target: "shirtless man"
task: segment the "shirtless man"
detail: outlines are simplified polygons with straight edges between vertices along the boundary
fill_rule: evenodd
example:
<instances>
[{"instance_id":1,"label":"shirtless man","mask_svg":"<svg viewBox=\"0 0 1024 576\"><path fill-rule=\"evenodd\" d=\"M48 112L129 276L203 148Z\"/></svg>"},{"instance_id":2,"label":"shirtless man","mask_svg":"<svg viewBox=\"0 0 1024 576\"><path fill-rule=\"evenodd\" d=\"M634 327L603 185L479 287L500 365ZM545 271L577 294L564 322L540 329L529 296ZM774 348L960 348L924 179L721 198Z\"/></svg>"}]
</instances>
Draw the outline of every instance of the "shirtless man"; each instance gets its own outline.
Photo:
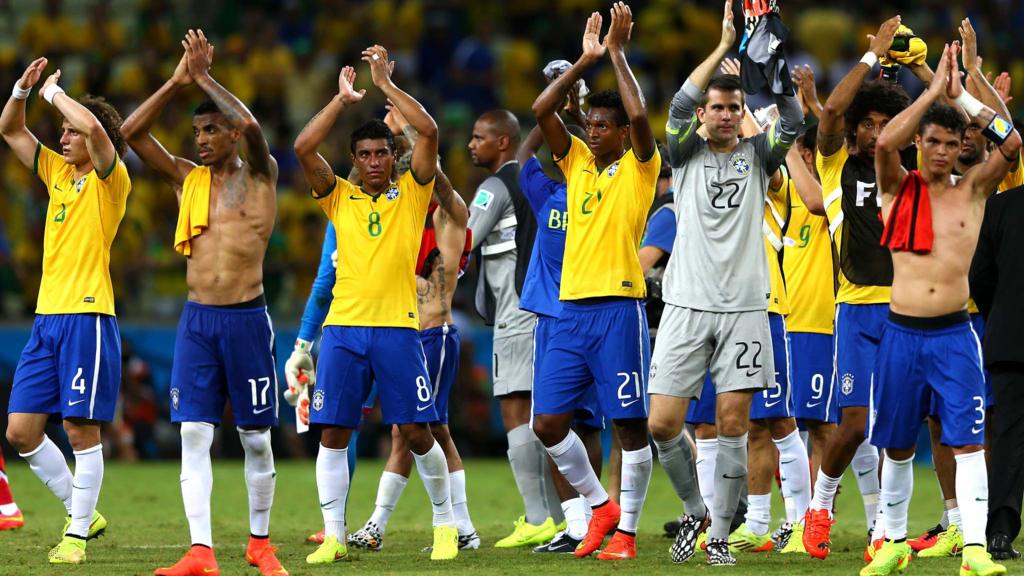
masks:
<instances>
[{"instance_id":1,"label":"shirtless man","mask_svg":"<svg viewBox=\"0 0 1024 576\"><path fill-rule=\"evenodd\" d=\"M983 443L985 423L985 392L980 343L965 308L969 294L968 271L977 242L986 199L1006 175L1021 149L1021 139L1010 123L964 90L957 60L958 42L944 48L942 59L928 90L887 125L877 140L875 162L886 227L882 241L891 249L894 271L889 318L883 328L871 405L870 442L886 452L881 479L886 541L860 575L881 576L904 571L912 550L906 542L907 514L913 487L913 462L917 433L934 397L943 427L942 443L952 448L956 461L956 491L963 521L964 548L961 572L985 576L1007 572L1003 566L994 563L985 549L988 489ZM959 110L936 102L943 94L957 103L998 147L984 163L972 167L958 180L951 175L961 150L966 124ZM901 166L899 152L912 138L921 154L920 170L909 172Z\"/></svg>"},{"instance_id":2,"label":"shirtless man","mask_svg":"<svg viewBox=\"0 0 1024 576\"><path fill-rule=\"evenodd\" d=\"M213 478L209 451L228 397L245 453L245 476L249 497L250 539L245 558L265 575L287 574L275 556L269 540L269 521L275 486L275 473L269 428L277 424L277 384L274 357L274 335L262 288L263 257L275 220L277 167L257 121L245 105L210 76L213 48L201 30L189 32L183 42L186 51L171 78L124 122L121 133L144 162L175 187L179 197L180 210L174 248L187 257L188 298L178 328L171 386L172 421L181 423L182 453L181 488L193 546L175 566L156 570L155 575L172 576L216 573L218 568L212 547L210 504ZM194 111L193 128L201 165L169 153L149 132L162 110L182 89L194 83L210 98ZM239 142L246 160L239 157Z\"/></svg>"}]
</instances>

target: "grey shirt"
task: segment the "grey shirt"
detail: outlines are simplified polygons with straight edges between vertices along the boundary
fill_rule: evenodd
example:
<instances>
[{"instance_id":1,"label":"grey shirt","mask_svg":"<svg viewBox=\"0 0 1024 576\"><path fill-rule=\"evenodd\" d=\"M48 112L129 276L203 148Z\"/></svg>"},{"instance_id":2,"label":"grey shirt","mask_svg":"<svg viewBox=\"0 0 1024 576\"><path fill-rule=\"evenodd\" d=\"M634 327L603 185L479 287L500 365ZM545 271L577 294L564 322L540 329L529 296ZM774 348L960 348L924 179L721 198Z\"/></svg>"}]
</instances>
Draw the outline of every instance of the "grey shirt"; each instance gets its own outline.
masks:
<instances>
[{"instance_id":1,"label":"grey shirt","mask_svg":"<svg viewBox=\"0 0 1024 576\"><path fill-rule=\"evenodd\" d=\"M677 219L677 233L663 283L663 300L672 305L714 312L734 312L766 310L770 293L770 283L762 230L766 195L772 175L784 161L786 153L796 138L804 116L795 98L775 95L781 117L764 133L740 140L732 152L716 153L696 134L699 124L695 111L702 94L688 79L673 98L667 128Z\"/></svg>"},{"instance_id":2,"label":"grey shirt","mask_svg":"<svg viewBox=\"0 0 1024 576\"><path fill-rule=\"evenodd\" d=\"M474 248L481 246L481 261L478 266L480 274L475 297L477 310L484 312L488 296L494 299L494 339L532 332L535 321L534 314L519 309L519 298L515 288L516 260L518 256L515 243L516 218L510 193L504 182L496 176L490 176L479 186L470 207L469 227L472 231Z\"/></svg>"}]
</instances>

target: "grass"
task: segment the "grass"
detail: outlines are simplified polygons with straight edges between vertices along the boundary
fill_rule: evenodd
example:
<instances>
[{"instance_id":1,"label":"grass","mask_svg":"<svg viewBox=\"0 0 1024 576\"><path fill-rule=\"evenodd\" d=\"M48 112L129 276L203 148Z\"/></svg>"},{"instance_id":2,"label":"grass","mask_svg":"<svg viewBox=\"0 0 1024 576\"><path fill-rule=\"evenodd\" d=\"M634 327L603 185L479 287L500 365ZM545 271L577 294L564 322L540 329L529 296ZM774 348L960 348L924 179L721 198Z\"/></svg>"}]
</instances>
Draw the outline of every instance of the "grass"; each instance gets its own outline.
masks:
<instances>
[{"instance_id":1,"label":"grass","mask_svg":"<svg viewBox=\"0 0 1024 576\"><path fill-rule=\"evenodd\" d=\"M377 553L353 553L349 561L325 567L309 567L303 559L314 548L303 541L306 535L321 528L312 460L279 462L276 502L272 519L272 537L282 561L293 575L351 573L511 574L548 573L597 575L627 572L708 572L700 554L684 566L674 566L667 557L669 541L661 536L661 524L679 513L681 506L657 463L640 529L638 560L613 564L572 558L534 555L526 550L496 550L492 543L508 534L522 506L506 461L474 460L467 462L470 513L485 543L480 550L465 552L452 563L433 563L419 550L430 543L430 507L419 480L412 479L390 523L384 551ZM89 544L87 565L75 567L52 567L46 563L46 550L56 543L63 521L63 508L22 463L10 463L8 474L27 521L24 529L0 534L0 575L99 574L108 575L151 574L154 567L170 565L184 552L190 539L180 500L177 462L132 465L108 463L99 507L111 523L106 536ZM853 477L847 477L839 501L838 522L833 529L833 551L827 562L812 561L806 556L742 554L736 568L718 571L736 574L806 574L810 575L855 574L861 567L866 533L863 510ZM247 502L241 461L216 461L213 503L213 530L222 575L256 575L243 558L248 533ZM910 532L916 535L934 524L942 507L932 470L918 467L910 513ZM348 504L349 524L357 529L372 511L382 461L360 463ZM914 574L954 574L958 568L957 559L915 560L908 571ZM784 511L778 499L773 505L774 526Z\"/></svg>"}]
</instances>

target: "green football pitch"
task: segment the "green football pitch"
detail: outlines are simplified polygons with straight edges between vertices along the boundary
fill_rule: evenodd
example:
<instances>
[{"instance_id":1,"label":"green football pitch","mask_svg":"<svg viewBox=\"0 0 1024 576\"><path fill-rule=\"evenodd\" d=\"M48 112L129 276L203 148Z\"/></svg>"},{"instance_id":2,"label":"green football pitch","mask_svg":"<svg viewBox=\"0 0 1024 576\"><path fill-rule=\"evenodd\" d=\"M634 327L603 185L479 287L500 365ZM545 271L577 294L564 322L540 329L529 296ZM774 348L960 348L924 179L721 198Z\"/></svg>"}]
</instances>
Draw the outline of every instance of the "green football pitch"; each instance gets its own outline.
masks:
<instances>
[{"instance_id":1,"label":"green football pitch","mask_svg":"<svg viewBox=\"0 0 1024 576\"><path fill-rule=\"evenodd\" d=\"M353 552L350 559L330 566L308 567L303 559L313 548L304 537L322 526L317 502L313 460L280 462L271 534L280 559L292 575L345 573L538 574L684 573L709 571L700 553L685 565L673 565L668 558L669 540L662 536L661 525L682 510L657 462L640 526L638 559L631 562L607 563L565 556L534 555L528 549L496 550L492 543L509 533L522 507L506 460L469 460L466 465L470 514L484 542L480 550L463 552L454 562L434 563L420 549L430 543L430 505L418 479L411 480L390 522L383 552ZM11 462L8 471L17 500L25 513L26 527L17 531L0 533L0 575L100 574L105 575L151 574L154 567L170 565L185 551L189 538L180 498L177 463L139 464L107 464L100 508L109 521L108 534L89 543L87 565L72 567L49 566L45 552L55 544L64 521L62 507L22 463ZM802 555L740 554L737 567L715 570L737 574L806 574L811 575L854 574L861 568L866 534L863 509L854 479L848 475L839 498L838 522L833 529L833 552L824 563ZM247 502L241 461L214 461L213 532L222 575L256 575L243 558L248 535ZM932 470L920 466L916 471L914 496L910 510L910 532L915 535L935 524L942 507ZM348 504L349 525L358 529L372 511L382 460L360 462ZM907 571L912 574L957 574L958 560L949 559L914 560ZM773 529L784 513L780 499L773 504Z\"/></svg>"}]
</instances>

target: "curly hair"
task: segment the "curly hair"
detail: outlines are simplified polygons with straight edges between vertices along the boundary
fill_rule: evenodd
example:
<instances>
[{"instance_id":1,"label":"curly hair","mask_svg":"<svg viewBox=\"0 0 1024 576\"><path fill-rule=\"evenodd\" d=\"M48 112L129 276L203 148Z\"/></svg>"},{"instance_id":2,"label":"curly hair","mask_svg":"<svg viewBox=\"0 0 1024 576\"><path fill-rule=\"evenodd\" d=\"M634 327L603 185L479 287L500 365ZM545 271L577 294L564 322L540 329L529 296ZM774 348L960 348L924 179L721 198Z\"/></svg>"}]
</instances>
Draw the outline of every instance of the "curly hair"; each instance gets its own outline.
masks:
<instances>
[{"instance_id":1,"label":"curly hair","mask_svg":"<svg viewBox=\"0 0 1024 576\"><path fill-rule=\"evenodd\" d=\"M630 125L629 119L620 94L617 90L604 90L594 93L589 96L587 100L590 108L602 108L614 110L614 118L617 126L621 127Z\"/></svg>"},{"instance_id":2,"label":"curly hair","mask_svg":"<svg viewBox=\"0 0 1024 576\"><path fill-rule=\"evenodd\" d=\"M99 96L85 95L78 99L79 103L87 109L97 118L114 147L118 156L123 158L127 150L127 145L120 131L123 120L118 111L104 98Z\"/></svg>"},{"instance_id":3,"label":"curly hair","mask_svg":"<svg viewBox=\"0 0 1024 576\"><path fill-rule=\"evenodd\" d=\"M856 127L871 112L877 112L889 116L890 118L894 117L910 105L911 99L903 88L897 84L884 80L873 80L864 83L859 89L844 116L846 131L846 136L848 143L853 143L856 138Z\"/></svg>"}]
</instances>

